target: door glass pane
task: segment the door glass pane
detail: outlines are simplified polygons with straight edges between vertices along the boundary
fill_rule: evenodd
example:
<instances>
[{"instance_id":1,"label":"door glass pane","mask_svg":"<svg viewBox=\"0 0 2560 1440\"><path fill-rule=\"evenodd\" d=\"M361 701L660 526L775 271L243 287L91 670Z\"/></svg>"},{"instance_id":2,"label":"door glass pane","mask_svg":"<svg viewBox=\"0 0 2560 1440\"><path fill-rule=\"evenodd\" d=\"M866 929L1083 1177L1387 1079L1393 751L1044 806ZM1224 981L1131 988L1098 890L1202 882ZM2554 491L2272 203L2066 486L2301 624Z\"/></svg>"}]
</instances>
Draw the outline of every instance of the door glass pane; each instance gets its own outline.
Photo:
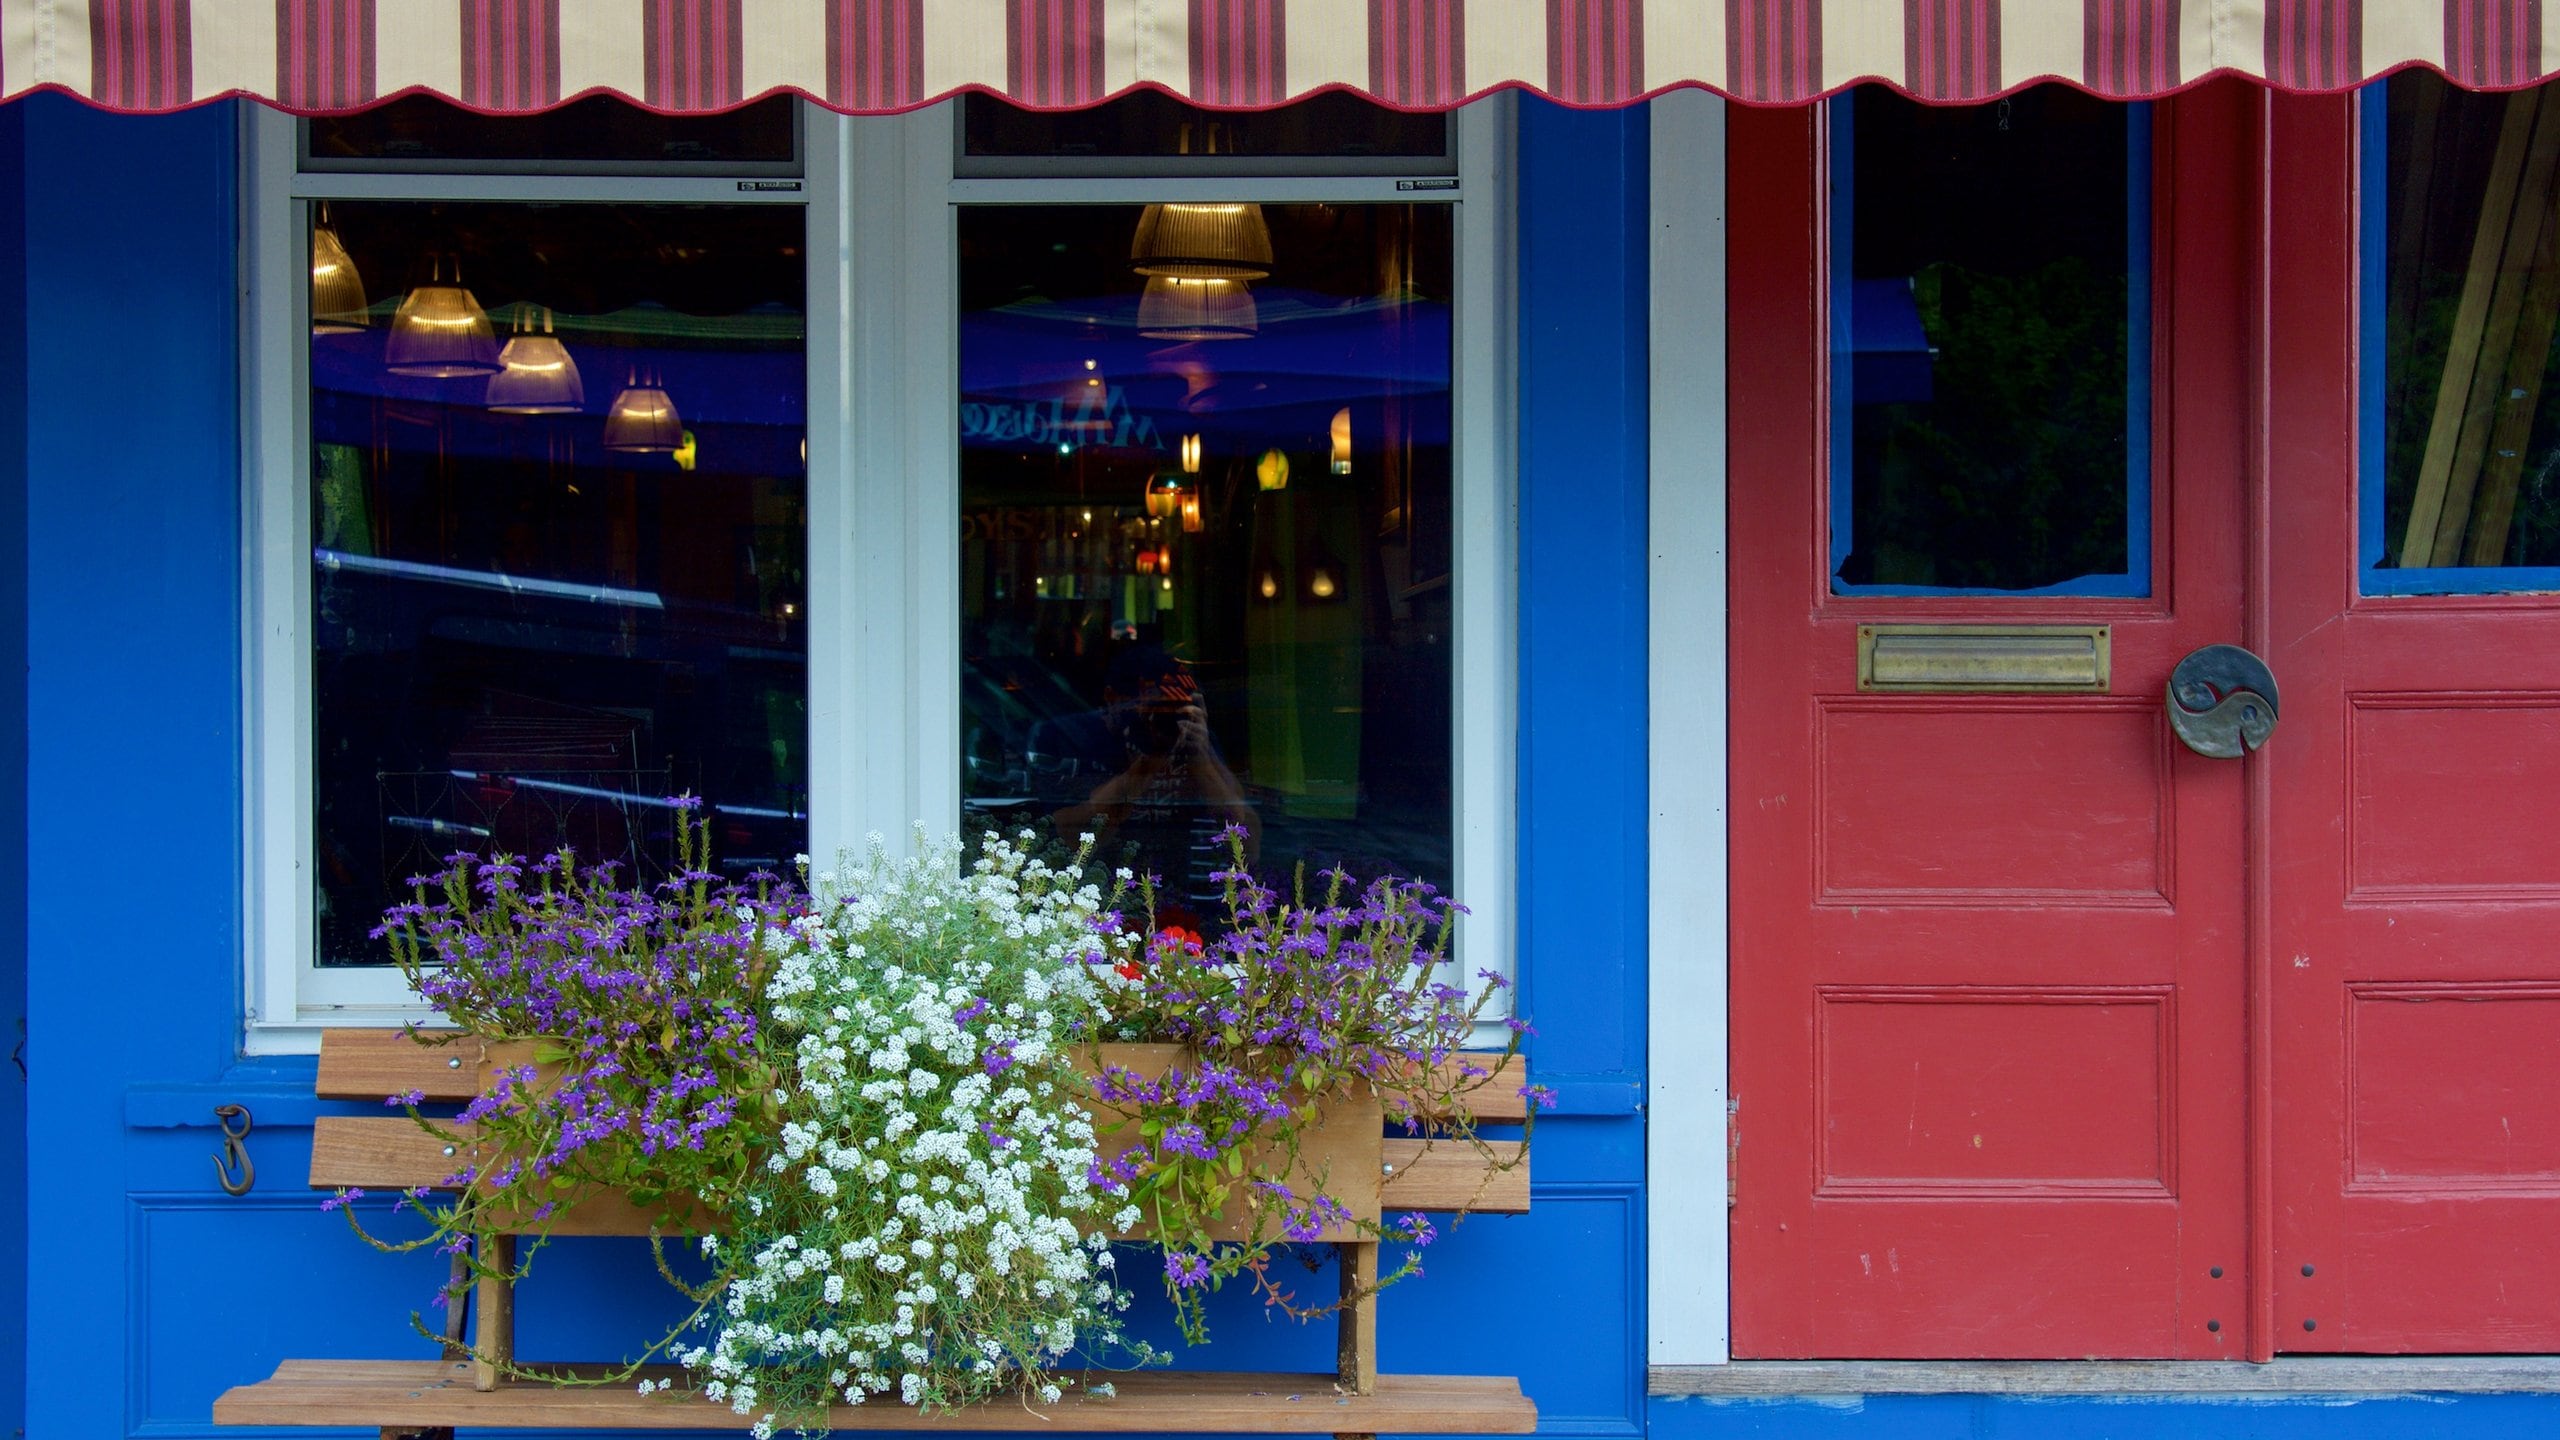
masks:
<instances>
[{"instance_id":1,"label":"door glass pane","mask_svg":"<svg viewBox=\"0 0 2560 1440\"><path fill-rule=\"evenodd\" d=\"M385 906L457 849L539 855L566 843L591 861L672 861L670 794L701 795L722 870L786 867L806 845L803 214L795 207L337 203L316 217L310 374L313 679L318 926L323 964L381 963L382 947L366 937Z\"/></svg>"},{"instance_id":2,"label":"door glass pane","mask_svg":"<svg viewBox=\"0 0 2560 1440\"><path fill-rule=\"evenodd\" d=\"M2149 594L2149 167L2147 110L2044 85L1987 105L1931 107L1870 85L1832 101L1831 551L1836 594Z\"/></svg>"},{"instance_id":3,"label":"door glass pane","mask_svg":"<svg viewBox=\"0 0 2560 1440\"><path fill-rule=\"evenodd\" d=\"M2560 589L2560 374L2553 373L2555 320L2560 318L2560 222L2553 219L2560 140L2560 99L2544 88L2501 95L2462 92L2431 73L2408 70L2364 92L2362 279L2364 340L2361 524L2367 594Z\"/></svg>"},{"instance_id":4,"label":"door glass pane","mask_svg":"<svg viewBox=\"0 0 2560 1440\"><path fill-rule=\"evenodd\" d=\"M1344 864L1363 876L1392 871L1448 884L1452 846L1451 212L1438 205L978 206L961 211L963 794L972 819L1031 827L1062 842L1094 832L1104 860L1153 872L1197 915L1215 914L1225 826L1246 826L1262 869Z\"/></svg>"}]
</instances>

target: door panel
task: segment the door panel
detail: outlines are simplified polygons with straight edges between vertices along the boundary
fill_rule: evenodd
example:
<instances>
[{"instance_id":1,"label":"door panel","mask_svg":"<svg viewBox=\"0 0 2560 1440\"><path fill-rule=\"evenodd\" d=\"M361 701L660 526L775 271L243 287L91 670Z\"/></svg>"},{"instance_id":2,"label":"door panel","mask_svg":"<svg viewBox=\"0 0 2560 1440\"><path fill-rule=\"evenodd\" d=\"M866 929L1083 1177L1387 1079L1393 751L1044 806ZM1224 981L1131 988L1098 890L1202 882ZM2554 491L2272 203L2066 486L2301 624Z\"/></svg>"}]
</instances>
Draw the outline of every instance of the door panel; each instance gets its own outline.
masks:
<instances>
[{"instance_id":1,"label":"door panel","mask_svg":"<svg viewBox=\"0 0 2560 1440\"><path fill-rule=\"evenodd\" d=\"M2272 104L2273 148L2290 158L2274 181L2271 303L2270 432L2286 438L2270 455L2270 660L2284 683L2284 736L2268 746L2271 873L2275 1342L2280 1349L2375 1352L2549 1351L2560 1347L2560 1255L2548 1244L2560 1215L2560 888L2560 601L2548 594L2360 595L2357 478L2358 124L2350 99L2281 97ZM2367 590L2390 588L2408 572L2381 571Z\"/></svg>"},{"instance_id":2,"label":"door panel","mask_svg":"<svg viewBox=\"0 0 2560 1440\"><path fill-rule=\"evenodd\" d=\"M1735 1350L1745 1356L2239 1356L2244 1325L2244 1239L2242 765L2192 755L2168 734L2161 704L2170 668L2196 647L2240 639L2248 417L2229 397L2247 393L2245 196L2257 114L2255 91L2217 83L2155 107L2154 265L2149 598L1831 594L1822 119L1806 112L1734 111L1730 166L1736 204L1730 233L1732 360L1733 1009ZM1859 627L1902 622L2110 626L2112 683L2092 694L1874 694L1858 688Z\"/></svg>"}]
</instances>

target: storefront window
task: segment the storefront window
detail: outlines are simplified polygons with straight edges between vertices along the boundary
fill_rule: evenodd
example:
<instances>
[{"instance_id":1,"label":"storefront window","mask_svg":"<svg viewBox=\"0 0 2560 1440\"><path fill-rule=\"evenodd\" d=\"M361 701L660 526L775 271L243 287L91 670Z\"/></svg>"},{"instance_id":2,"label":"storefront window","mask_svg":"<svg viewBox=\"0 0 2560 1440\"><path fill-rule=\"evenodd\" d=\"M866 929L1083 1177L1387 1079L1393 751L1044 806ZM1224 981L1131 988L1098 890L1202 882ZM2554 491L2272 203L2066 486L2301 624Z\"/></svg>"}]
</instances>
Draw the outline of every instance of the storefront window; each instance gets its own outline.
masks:
<instances>
[{"instance_id":1,"label":"storefront window","mask_svg":"<svg viewBox=\"0 0 2560 1440\"><path fill-rule=\"evenodd\" d=\"M671 857L672 794L701 796L722 869L784 868L807 845L805 315L802 212L796 207L343 201L312 207L309 408L310 625L317 944L322 965L380 964L384 955L367 934L384 907L454 850L538 855L568 844L585 860L657 865Z\"/></svg>"},{"instance_id":2,"label":"storefront window","mask_svg":"<svg viewBox=\"0 0 2560 1440\"><path fill-rule=\"evenodd\" d=\"M1213 914L1227 827L1242 827L1257 865L1417 875L1447 886L1452 866L1452 215L1446 206L1395 204L970 206L959 217L963 796L971 820L1026 826L1063 843L1092 832L1104 860L1160 875L1174 904Z\"/></svg>"},{"instance_id":3,"label":"storefront window","mask_svg":"<svg viewBox=\"0 0 2560 1440\"><path fill-rule=\"evenodd\" d=\"M2047 84L1984 105L1931 106L1870 85L1832 102L1832 588L1839 594L2148 594L2150 571L2148 111Z\"/></svg>"},{"instance_id":4,"label":"storefront window","mask_svg":"<svg viewBox=\"0 0 2560 1440\"><path fill-rule=\"evenodd\" d=\"M2560 104L2545 87L2500 94L2473 93L2414 69L2364 91L2362 284L2364 313L2362 545L2368 594L2560 589L2560 375L2555 375L2555 320L2560 318L2560 222L2554 222L2554 152L2560 152Z\"/></svg>"}]
</instances>

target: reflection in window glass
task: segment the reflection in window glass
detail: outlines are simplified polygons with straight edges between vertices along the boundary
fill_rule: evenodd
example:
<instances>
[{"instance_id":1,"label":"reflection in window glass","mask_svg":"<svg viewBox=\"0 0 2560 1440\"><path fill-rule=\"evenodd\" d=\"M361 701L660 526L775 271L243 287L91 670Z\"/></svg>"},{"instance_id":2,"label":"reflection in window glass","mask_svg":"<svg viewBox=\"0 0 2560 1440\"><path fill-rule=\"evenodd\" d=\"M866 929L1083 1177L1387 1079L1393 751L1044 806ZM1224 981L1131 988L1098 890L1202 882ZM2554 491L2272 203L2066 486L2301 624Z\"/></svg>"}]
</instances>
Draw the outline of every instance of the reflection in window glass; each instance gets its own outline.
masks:
<instances>
[{"instance_id":1,"label":"reflection in window glass","mask_svg":"<svg viewBox=\"0 0 2560 1440\"><path fill-rule=\"evenodd\" d=\"M2428 72L2408 71L2366 93L2365 282L2367 368L2364 531L2368 591L2560 589L2560 408L2560 376L2553 375L2555 318L2560 318L2560 222L2554 222L2553 148L2560 145L2560 105L2543 89L2491 95L2459 91Z\"/></svg>"},{"instance_id":2,"label":"reflection in window glass","mask_svg":"<svg viewBox=\"0 0 2560 1440\"><path fill-rule=\"evenodd\" d=\"M457 849L538 855L568 843L585 859L660 864L672 858L671 793L703 796L721 868L781 867L806 847L804 313L801 212L795 207L333 203L315 217L310 377L318 925L322 964L378 963L368 930L408 881Z\"/></svg>"},{"instance_id":3,"label":"reflection in window glass","mask_svg":"<svg viewBox=\"0 0 2560 1440\"><path fill-rule=\"evenodd\" d=\"M1028 826L1062 841L1095 832L1105 860L1153 872L1195 915L1215 914L1224 827L1245 826L1261 869L1344 864L1363 876L1392 871L1448 884L1451 854L1451 214L1443 207L1376 204L968 208L960 213L964 800L973 819Z\"/></svg>"},{"instance_id":4,"label":"reflection in window glass","mask_svg":"<svg viewBox=\"0 0 2560 1440\"><path fill-rule=\"evenodd\" d=\"M758 174L799 173L794 101L781 95L714 114L660 114L608 95L591 95L536 114L483 115L428 95L411 93L359 111L313 117L305 122L305 170L466 169L476 173L544 171Z\"/></svg>"},{"instance_id":5,"label":"reflection in window glass","mask_svg":"<svg viewBox=\"0 0 2560 1440\"><path fill-rule=\"evenodd\" d=\"M1272 110L1207 110L1159 92L1138 91L1101 105L1065 112L1026 110L989 95L975 94L963 98L963 154L972 157L1060 158L1135 157L1196 160L1205 164L1259 159L1396 157L1412 160L1440 160L1448 150L1448 118L1443 114L1392 110L1343 91L1319 93Z\"/></svg>"},{"instance_id":6,"label":"reflection in window glass","mask_svg":"<svg viewBox=\"0 0 2560 1440\"><path fill-rule=\"evenodd\" d=\"M2148 594L2148 240L2146 111L2054 86L2035 87L1989 105L1928 106L1871 85L1833 102L1832 556L1838 592Z\"/></svg>"}]
</instances>

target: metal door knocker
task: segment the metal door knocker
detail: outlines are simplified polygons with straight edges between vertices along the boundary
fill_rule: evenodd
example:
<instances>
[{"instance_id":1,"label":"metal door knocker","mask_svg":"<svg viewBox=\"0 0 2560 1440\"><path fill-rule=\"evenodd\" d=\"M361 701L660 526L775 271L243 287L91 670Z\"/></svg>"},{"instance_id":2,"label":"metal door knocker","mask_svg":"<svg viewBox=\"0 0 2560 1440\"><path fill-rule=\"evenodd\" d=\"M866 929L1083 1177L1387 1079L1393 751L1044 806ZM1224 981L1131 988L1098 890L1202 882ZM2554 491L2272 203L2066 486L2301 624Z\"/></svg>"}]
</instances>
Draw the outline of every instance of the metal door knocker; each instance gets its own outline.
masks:
<instances>
[{"instance_id":1,"label":"metal door knocker","mask_svg":"<svg viewBox=\"0 0 2560 1440\"><path fill-rule=\"evenodd\" d=\"M221 1188L228 1194L238 1196L247 1194L255 1183L255 1166L245 1147L245 1141L252 1127L252 1115L246 1107L236 1104L216 1106L217 1122L224 1136L223 1151L213 1158Z\"/></svg>"},{"instance_id":2,"label":"metal door knocker","mask_svg":"<svg viewBox=\"0 0 2560 1440\"><path fill-rule=\"evenodd\" d=\"M2272 673L2260 658L2238 646L2217 643L2194 651L2175 666L2167 682L2167 709L2173 733L2193 751L2209 758L2238 758L2261 747L2271 735L2278 721L2278 690Z\"/></svg>"}]
</instances>

